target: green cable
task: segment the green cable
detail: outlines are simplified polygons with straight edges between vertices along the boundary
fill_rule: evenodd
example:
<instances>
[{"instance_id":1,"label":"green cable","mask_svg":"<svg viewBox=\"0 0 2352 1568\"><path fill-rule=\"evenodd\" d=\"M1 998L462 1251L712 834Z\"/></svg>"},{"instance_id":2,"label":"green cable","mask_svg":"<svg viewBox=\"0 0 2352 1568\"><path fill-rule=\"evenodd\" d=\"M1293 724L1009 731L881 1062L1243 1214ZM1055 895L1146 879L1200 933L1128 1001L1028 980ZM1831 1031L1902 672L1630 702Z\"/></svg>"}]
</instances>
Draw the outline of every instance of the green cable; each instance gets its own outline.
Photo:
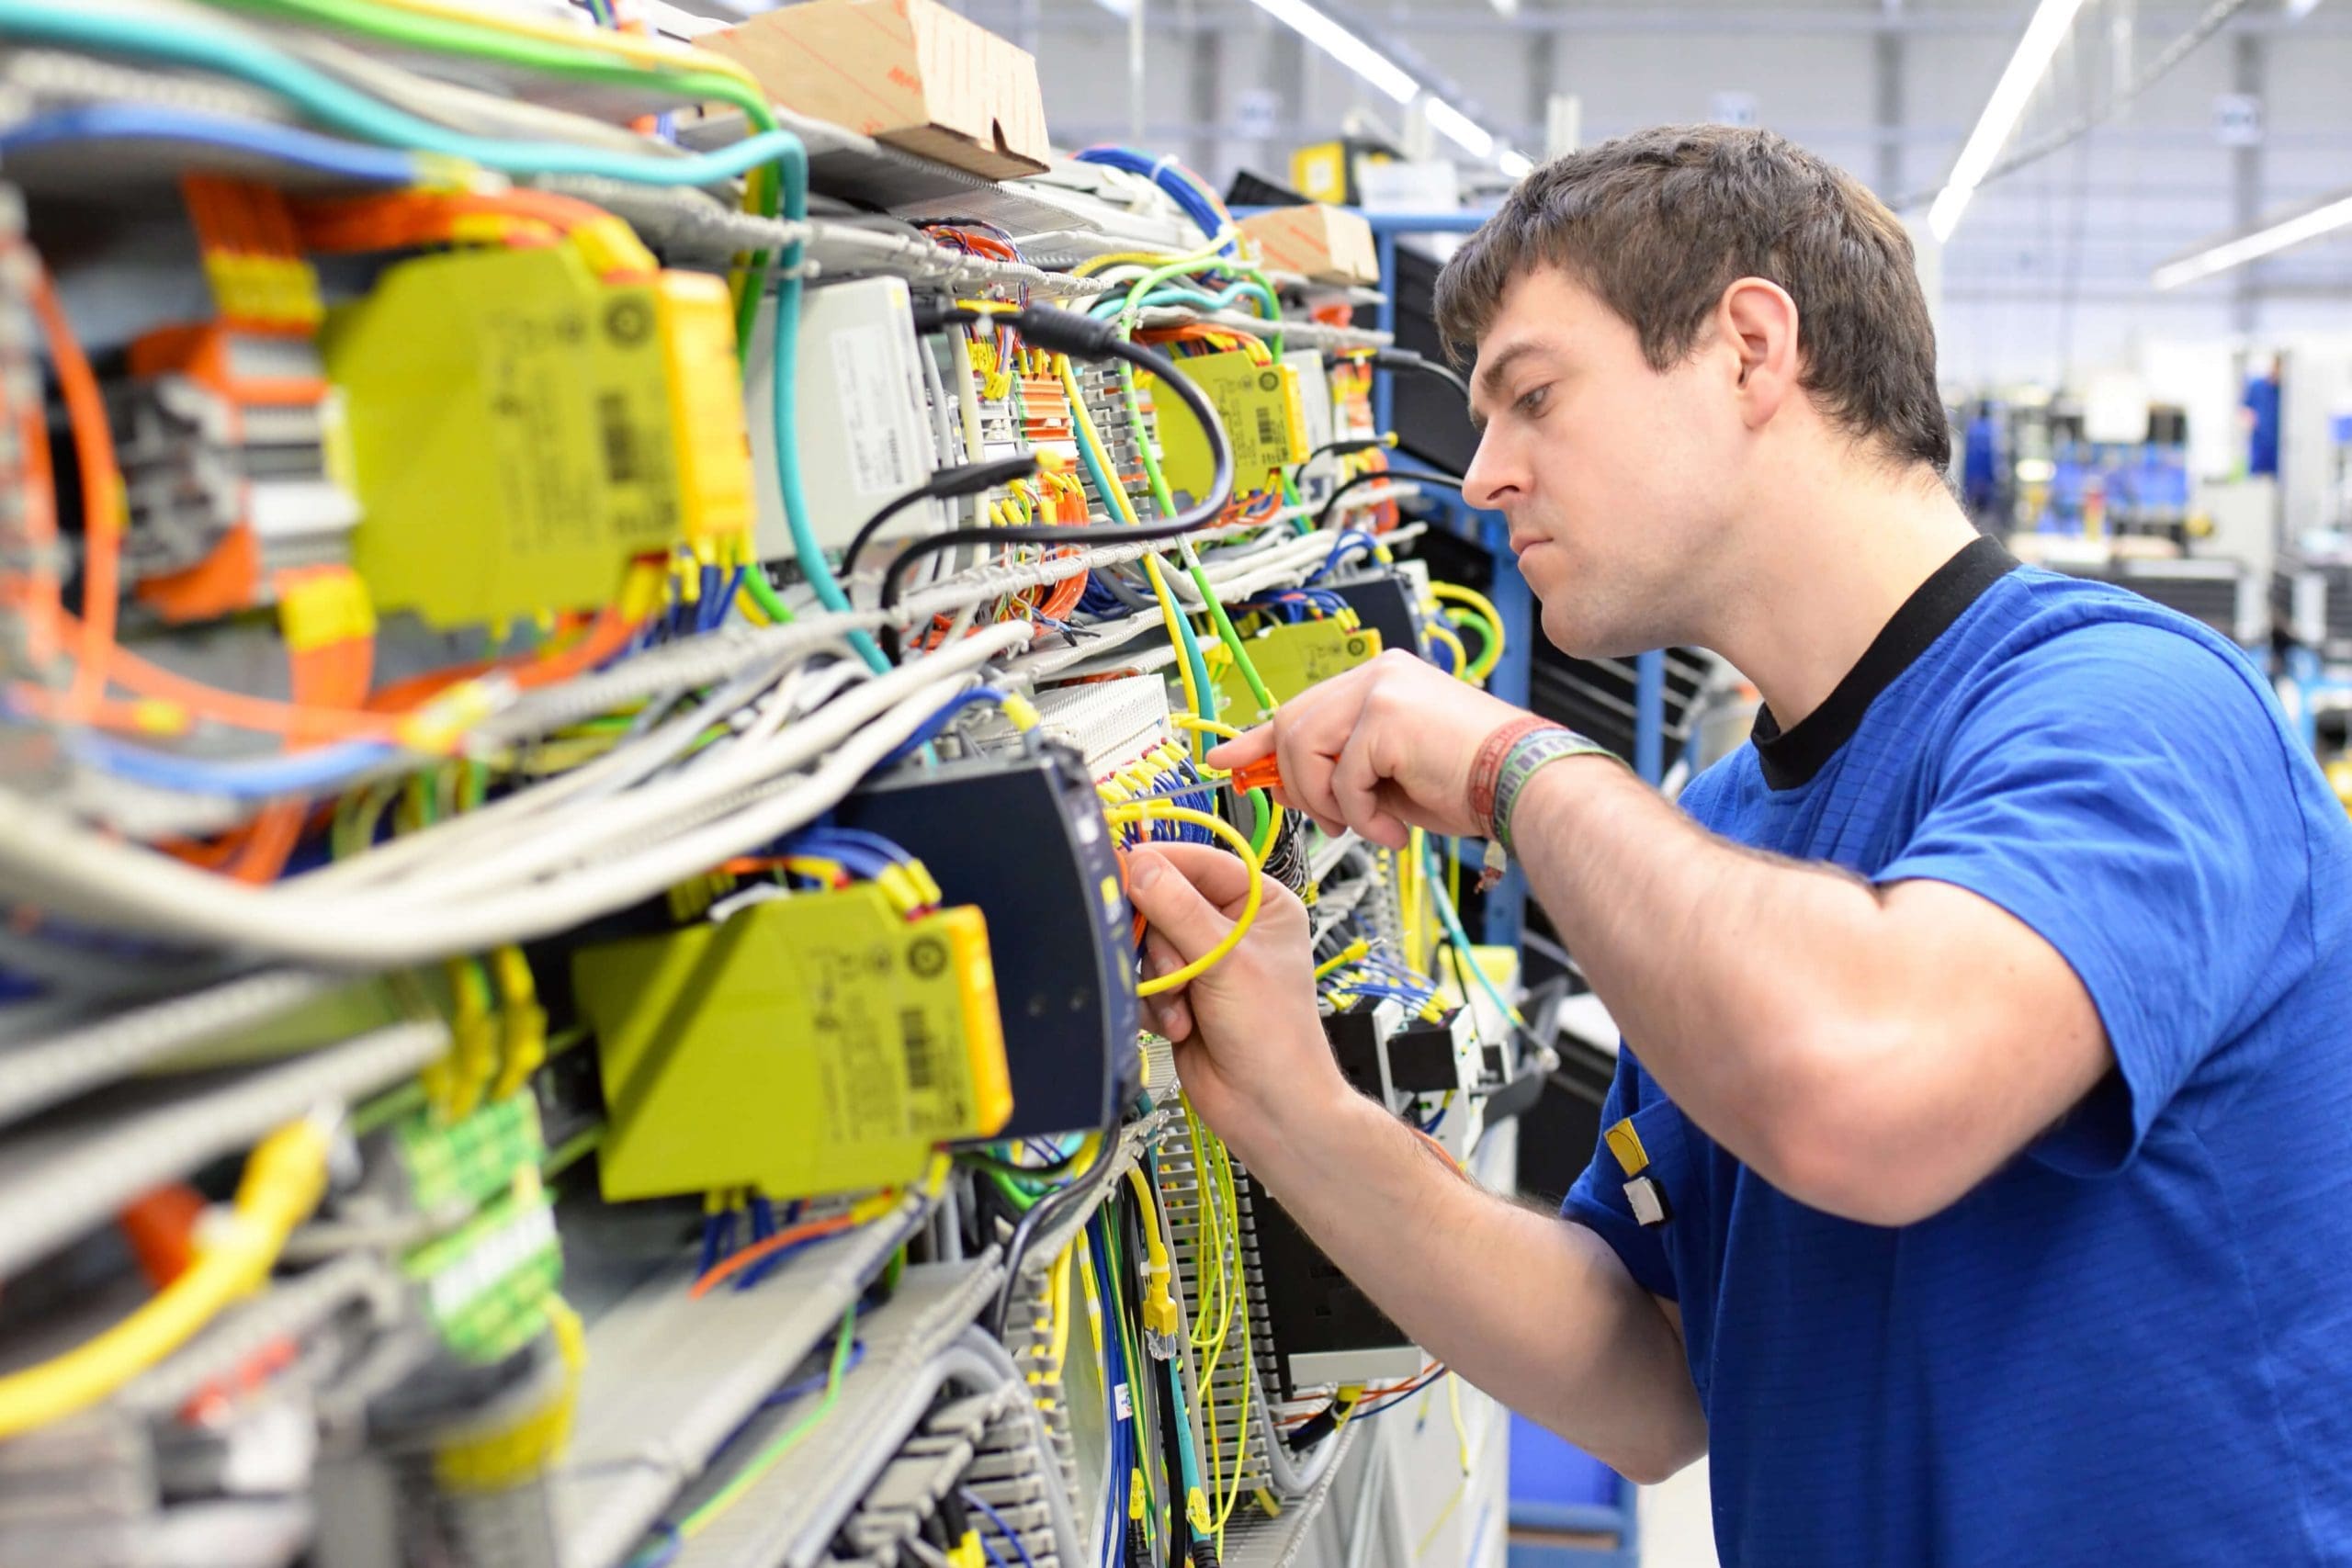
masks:
<instances>
[{"instance_id":1,"label":"green cable","mask_svg":"<svg viewBox=\"0 0 2352 1568\"><path fill-rule=\"evenodd\" d=\"M413 48L498 61L576 80L628 85L653 84L682 96L727 102L741 109L755 130L775 130L779 123L762 92L735 73L684 66L666 68L613 57L603 51L582 51L556 42L445 17L420 15L337 0L227 0L241 8L313 20ZM737 333L739 349L749 342L767 254L755 251L745 259L744 282L738 299ZM752 209L764 217L776 216L776 185L762 172L752 171L751 193Z\"/></svg>"},{"instance_id":2,"label":"green cable","mask_svg":"<svg viewBox=\"0 0 2352 1568\"><path fill-rule=\"evenodd\" d=\"M682 1521L676 1531L681 1540L692 1540L731 1506L831 1414L837 1404L854 1338L856 1311L854 1303L844 1314L830 1363L826 1389L817 1407L763 1449L752 1460L718 1492Z\"/></svg>"}]
</instances>

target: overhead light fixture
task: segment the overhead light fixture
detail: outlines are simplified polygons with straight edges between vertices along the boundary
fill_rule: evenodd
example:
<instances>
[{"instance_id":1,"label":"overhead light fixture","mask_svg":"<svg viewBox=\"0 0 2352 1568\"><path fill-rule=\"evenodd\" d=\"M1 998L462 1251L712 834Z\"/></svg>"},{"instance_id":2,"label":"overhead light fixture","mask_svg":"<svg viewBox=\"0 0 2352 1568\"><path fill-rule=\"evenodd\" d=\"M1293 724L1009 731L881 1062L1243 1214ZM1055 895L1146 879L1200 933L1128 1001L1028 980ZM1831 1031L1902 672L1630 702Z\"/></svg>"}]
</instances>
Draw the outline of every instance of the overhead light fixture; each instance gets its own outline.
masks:
<instances>
[{"instance_id":1,"label":"overhead light fixture","mask_svg":"<svg viewBox=\"0 0 2352 1568\"><path fill-rule=\"evenodd\" d=\"M1420 90L1418 80L1401 65L1329 16L1303 0L1253 0L1260 8L1303 37L1399 105L1410 102Z\"/></svg>"},{"instance_id":2,"label":"overhead light fixture","mask_svg":"<svg viewBox=\"0 0 2352 1568\"><path fill-rule=\"evenodd\" d=\"M2352 227L2352 192L2324 199L2320 204L2275 221L2252 232L2205 246L2157 267L2150 278L2155 289L2167 290L2221 273L2339 229Z\"/></svg>"},{"instance_id":3,"label":"overhead light fixture","mask_svg":"<svg viewBox=\"0 0 2352 1568\"><path fill-rule=\"evenodd\" d=\"M2285 13L2290 20L2298 20L2306 16L2317 6L2319 0L2286 0Z\"/></svg>"},{"instance_id":4,"label":"overhead light fixture","mask_svg":"<svg viewBox=\"0 0 2352 1568\"><path fill-rule=\"evenodd\" d=\"M1493 153L1496 144L1495 136L1444 99L1432 96L1424 100L1423 111L1430 128L1476 159L1484 160Z\"/></svg>"},{"instance_id":5,"label":"overhead light fixture","mask_svg":"<svg viewBox=\"0 0 2352 1568\"><path fill-rule=\"evenodd\" d=\"M1997 158L2083 5L2085 0L2041 0L1947 181L1929 210L1929 228L1939 243L1948 242L1974 192Z\"/></svg>"},{"instance_id":6,"label":"overhead light fixture","mask_svg":"<svg viewBox=\"0 0 2352 1568\"><path fill-rule=\"evenodd\" d=\"M1533 160L1528 155L1515 149L1506 148L1498 158L1498 166L1503 174L1514 179L1522 178L1532 171L1535 165Z\"/></svg>"}]
</instances>

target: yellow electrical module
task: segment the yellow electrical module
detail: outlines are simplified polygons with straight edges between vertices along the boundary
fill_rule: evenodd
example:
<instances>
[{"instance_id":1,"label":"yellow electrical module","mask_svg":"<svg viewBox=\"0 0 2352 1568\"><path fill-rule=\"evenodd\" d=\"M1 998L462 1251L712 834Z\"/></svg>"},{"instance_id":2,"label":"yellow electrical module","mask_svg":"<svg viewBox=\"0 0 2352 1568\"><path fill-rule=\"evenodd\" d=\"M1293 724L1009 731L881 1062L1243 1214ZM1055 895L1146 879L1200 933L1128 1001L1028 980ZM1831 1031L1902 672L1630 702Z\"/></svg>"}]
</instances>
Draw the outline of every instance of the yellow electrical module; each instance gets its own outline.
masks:
<instances>
[{"instance_id":1,"label":"yellow electrical module","mask_svg":"<svg viewBox=\"0 0 2352 1568\"><path fill-rule=\"evenodd\" d=\"M353 538L354 561L379 610L413 611L436 628L492 625L551 611L594 607L616 596L630 558L743 537L753 514L748 446L725 286L707 275L667 271L643 280L601 281L575 245L437 254L390 266L366 298L331 312L322 338L329 377L344 396L354 476L364 514Z\"/></svg>"},{"instance_id":2,"label":"yellow electrical module","mask_svg":"<svg viewBox=\"0 0 2352 1568\"><path fill-rule=\"evenodd\" d=\"M1270 488L1273 471L1306 458L1305 412L1295 369L1282 363L1257 364L1244 349L1182 358L1181 367L1214 405L1234 450L1235 494ZM1179 398L1158 391L1153 378L1142 377L1144 383L1154 386L1152 400L1162 453L1162 468L1171 487L1195 496L1205 494L1214 472L1214 452L1206 434Z\"/></svg>"},{"instance_id":3,"label":"yellow electrical module","mask_svg":"<svg viewBox=\"0 0 2352 1568\"><path fill-rule=\"evenodd\" d=\"M1369 661L1382 651L1383 640L1377 629L1348 626L1336 617L1274 626L1245 641L1254 668L1277 703L1287 703L1312 685ZM1228 653L1222 646L1206 649L1204 656L1226 712L1250 715L1259 712L1255 697Z\"/></svg>"},{"instance_id":4,"label":"yellow electrical module","mask_svg":"<svg viewBox=\"0 0 2352 1568\"><path fill-rule=\"evenodd\" d=\"M608 1121L598 1163L604 1197L617 1201L748 1186L768 1196L788 1198L876 1188L916 1179L939 1143L991 1136L1009 1120L1012 1102L985 920L978 908L956 906L908 919L878 885L866 884L754 903L718 923L583 947L571 964L581 1017L595 1033Z\"/></svg>"}]
</instances>

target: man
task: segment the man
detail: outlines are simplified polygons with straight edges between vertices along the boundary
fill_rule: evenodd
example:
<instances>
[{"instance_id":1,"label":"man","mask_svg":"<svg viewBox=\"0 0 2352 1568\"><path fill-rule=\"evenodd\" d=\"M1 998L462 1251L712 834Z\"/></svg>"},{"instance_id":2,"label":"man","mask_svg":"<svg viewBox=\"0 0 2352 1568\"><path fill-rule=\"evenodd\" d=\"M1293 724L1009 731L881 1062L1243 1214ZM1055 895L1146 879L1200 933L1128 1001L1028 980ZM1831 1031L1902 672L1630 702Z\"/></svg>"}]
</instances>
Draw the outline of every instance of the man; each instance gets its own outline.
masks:
<instances>
[{"instance_id":1,"label":"man","mask_svg":"<svg viewBox=\"0 0 2352 1568\"><path fill-rule=\"evenodd\" d=\"M1649 131L1558 160L1530 176L1444 271L1440 324L1476 350L1473 405L1484 433L1464 493L1503 513L1552 640L1586 657L1688 642L1721 650L1765 696L1754 739L1666 804L1613 761L1398 654L1316 688L1211 761L1279 754L1290 805L1395 847L1411 827L1502 841L1624 1032L1601 1145L1555 1219L1476 1191L1337 1074L1317 1019L1304 911L1278 888L1232 956L1157 1008L1192 1102L1331 1256L1434 1356L1638 1480L1654 1482L1711 1450L1719 1548L1729 1565L2352 1562L2352 829L2250 665L2205 629L2126 592L2021 568L1968 525L1939 475L1950 454L1928 324L1903 229L1855 182L1772 134L1707 127ZM1232 856L1175 846L1136 856L1130 879L1157 972L1205 952L1229 928L1245 886Z\"/></svg>"}]
</instances>

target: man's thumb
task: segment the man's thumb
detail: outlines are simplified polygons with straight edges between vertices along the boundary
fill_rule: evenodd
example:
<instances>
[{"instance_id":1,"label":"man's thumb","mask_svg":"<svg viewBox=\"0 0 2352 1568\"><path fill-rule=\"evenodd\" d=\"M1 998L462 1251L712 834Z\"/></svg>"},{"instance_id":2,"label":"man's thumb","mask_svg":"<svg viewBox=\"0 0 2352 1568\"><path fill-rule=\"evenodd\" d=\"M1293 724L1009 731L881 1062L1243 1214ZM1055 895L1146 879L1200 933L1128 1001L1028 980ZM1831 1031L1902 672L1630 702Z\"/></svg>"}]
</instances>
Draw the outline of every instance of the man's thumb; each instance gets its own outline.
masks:
<instances>
[{"instance_id":1,"label":"man's thumb","mask_svg":"<svg viewBox=\"0 0 2352 1568\"><path fill-rule=\"evenodd\" d=\"M1127 888L1132 904L1152 927L1161 933L1188 964L1209 950L1229 931L1232 922L1198 892L1187 877L1162 857L1148 850L1138 850L1128 857Z\"/></svg>"}]
</instances>

